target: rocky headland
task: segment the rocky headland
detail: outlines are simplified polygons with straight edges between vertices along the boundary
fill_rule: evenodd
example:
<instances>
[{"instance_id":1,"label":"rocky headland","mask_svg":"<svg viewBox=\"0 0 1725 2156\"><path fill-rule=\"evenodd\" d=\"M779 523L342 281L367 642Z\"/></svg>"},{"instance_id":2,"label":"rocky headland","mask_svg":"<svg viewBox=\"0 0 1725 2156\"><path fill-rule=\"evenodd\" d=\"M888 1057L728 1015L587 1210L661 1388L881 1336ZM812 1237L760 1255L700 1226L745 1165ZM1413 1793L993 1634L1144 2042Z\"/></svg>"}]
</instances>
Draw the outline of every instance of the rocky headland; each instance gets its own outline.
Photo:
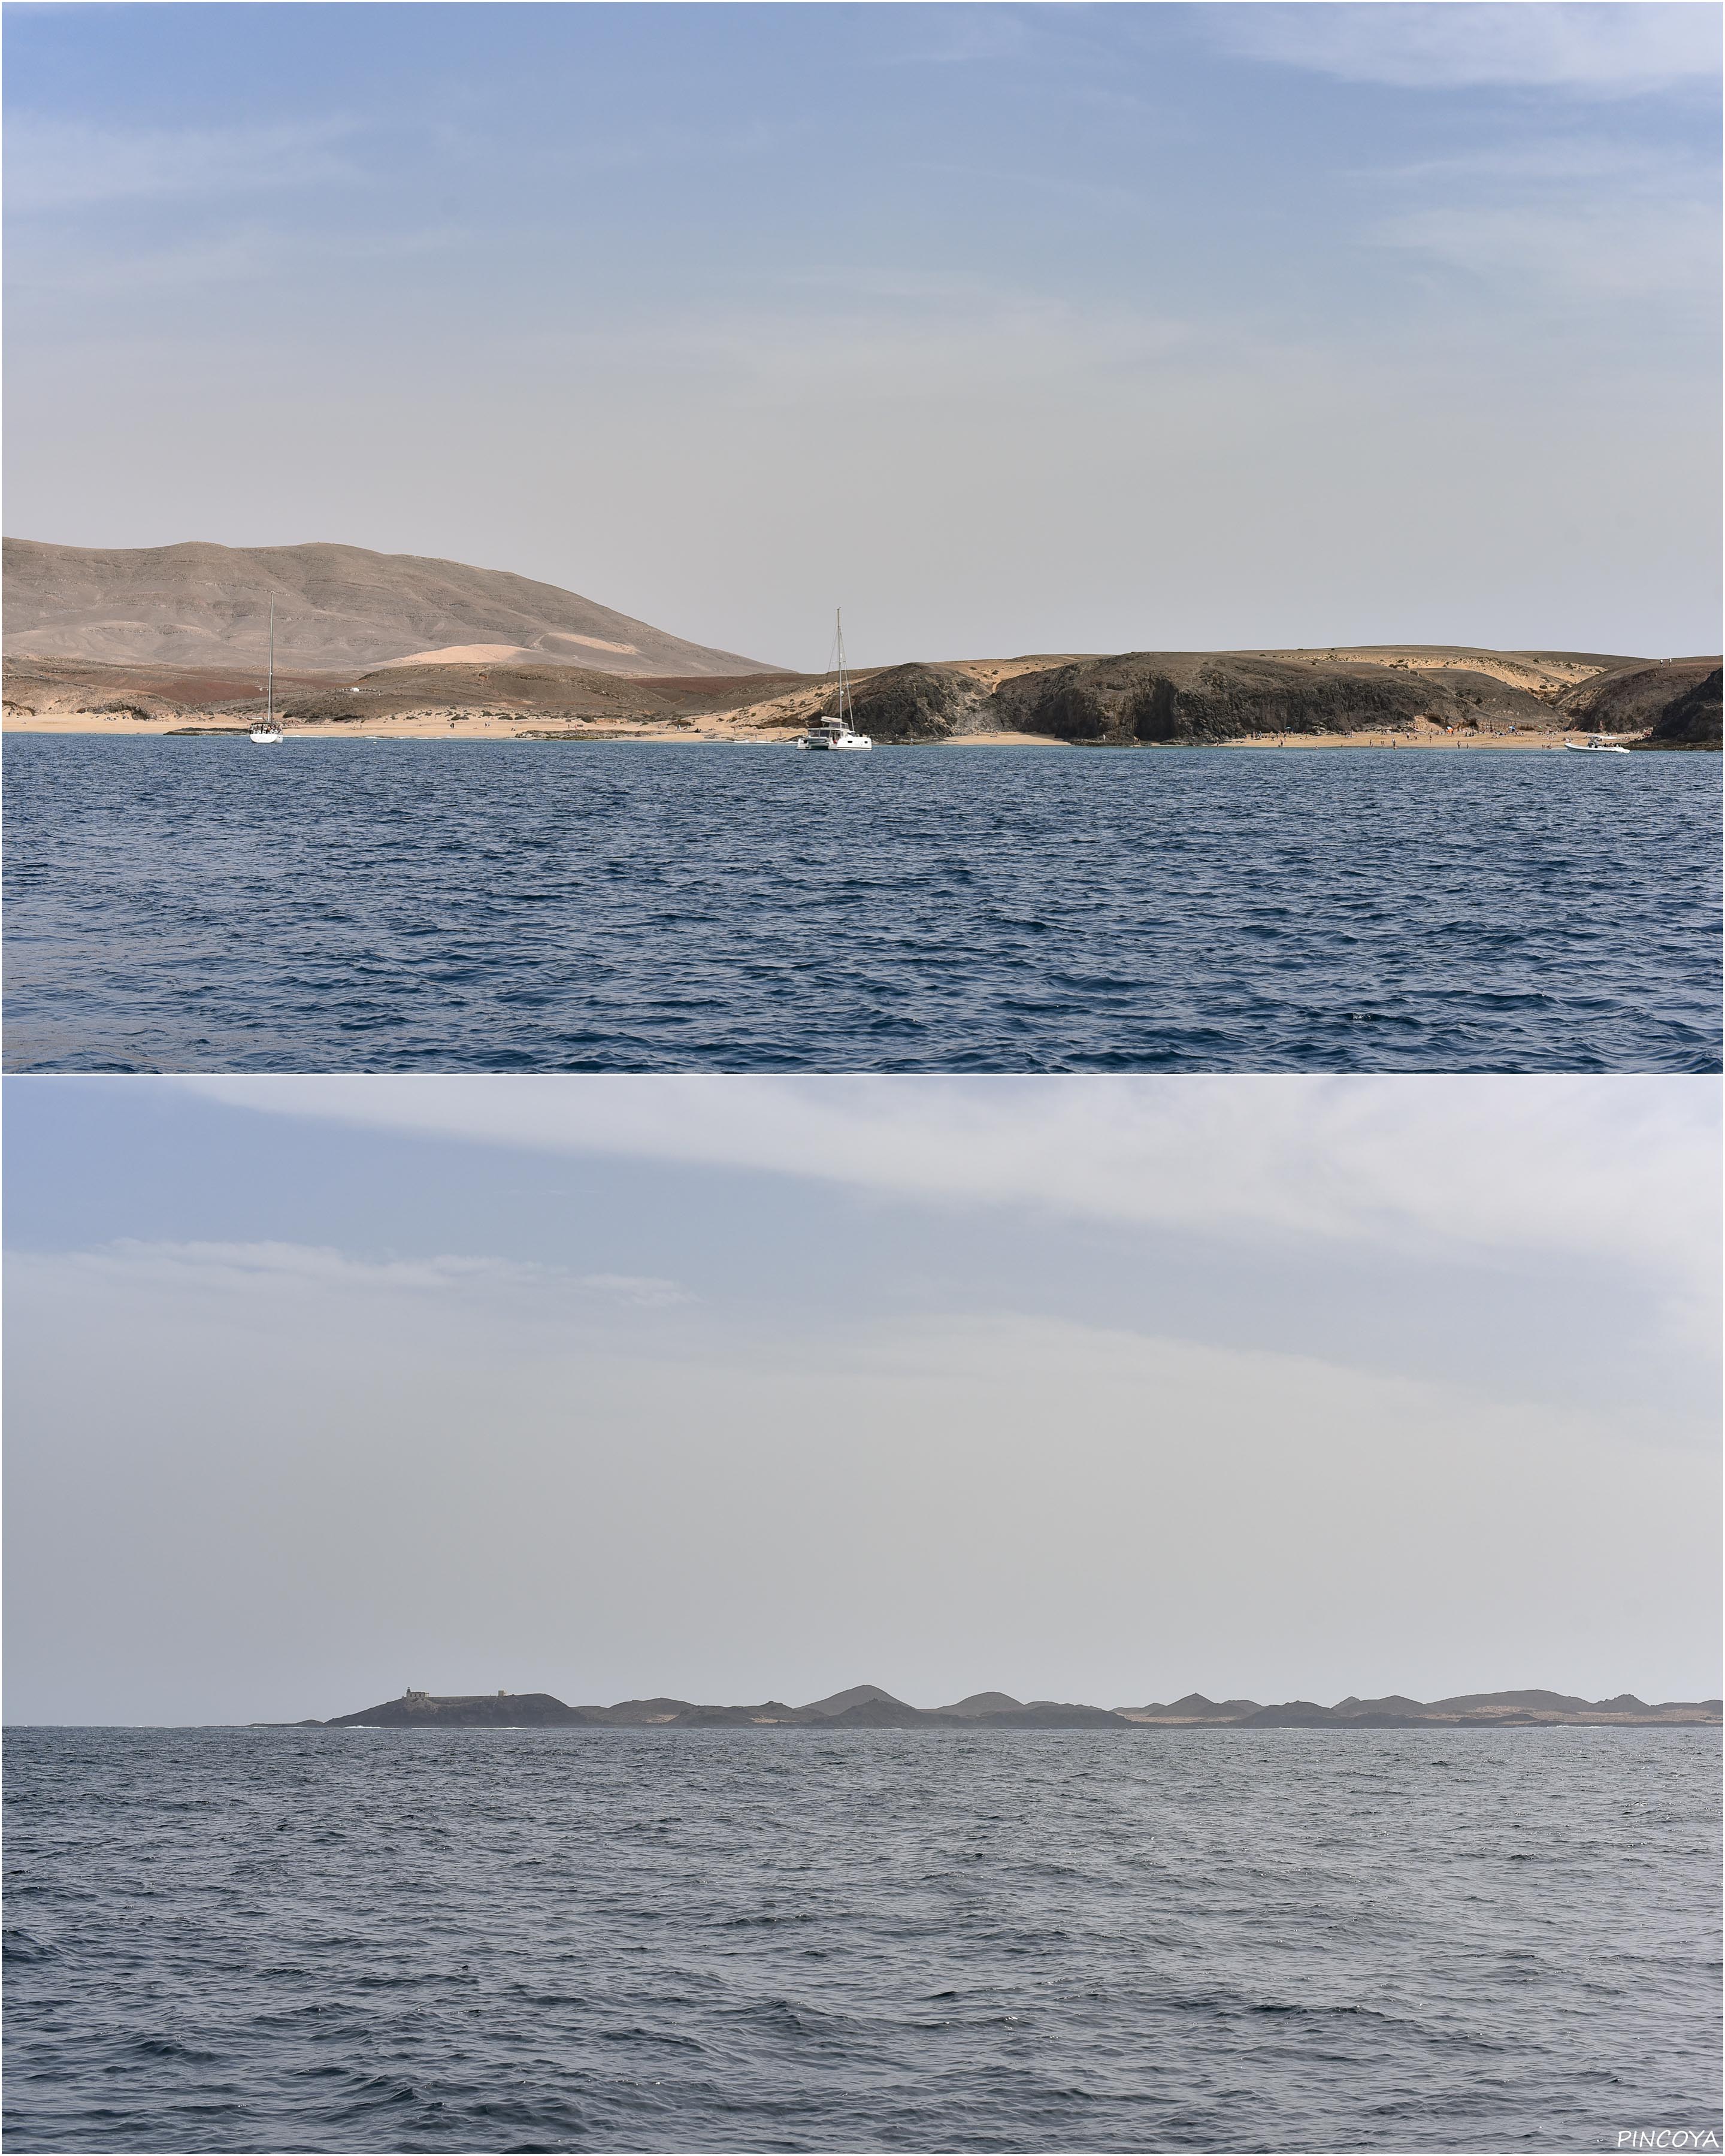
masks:
<instances>
[{"instance_id":1,"label":"rocky headland","mask_svg":"<svg viewBox=\"0 0 1725 2156\"><path fill-rule=\"evenodd\" d=\"M1573 658L1536 677L1517 655L1478 653L1468 665L1220 653L1132 653L1102 659L1059 655L859 669L854 679L856 724L883 746L1003 742L1136 748L1263 743L1553 747L1568 733L1607 732L1640 748L1719 747L1718 662L1592 662L1595 673L1577 679ZM829 697L825 678L769 671L717 675L621 675L542 659L442 660L331 673L279 667L275 708L290 732L316 737L497 738L572 742L701 740L766 746L795 739ZM5 661L5 721L13 730L242 735L265 706L261 671L248 668L129 664L25 654Z\"/></svg>"},{"instance_id":2,"label":"rocky headland","mask_svg":"<svg viewBox=\"0 0 1725 2156\"><path fill-rule=\"evenodd\" d=\"M305 736L557 741L702 740L766 745L793 740L824 704L829 683L684 639L572 593L501 571L330 544L237 549L194 542L154 549L95 549L6 542L5 714L9 728L34 732L244 733L263 708L270 604L275 602L277 711L290 732ZM1411 644L1248 650L1028 654L1009 659L915 661L856 670L856 723L882 746L1018 742L1145 748L1240 744L1544 747L1576 732L1614 733L1640 749L1717 749L1720 743L1718 659L1654 660L1630 654Z\"/></svg>"},{"instance_id":3,"label":"rocky headland","mask_svg":"<svg viewBox=\"0 0 1725 2156\"><path fill-rule=\"evenodd\" d=\"M1718 1726L1722 1714L1720 1700L1647 1703L1630 1694L1594 1702L1544 1690L1456 1696L1428 1703L1399 1695L1363 1700L1351 1696L1331 1707L1299 1700L1269 1706L1243 1698L1216 1702L1194 1692L1172 1703L1108 1708L1041 1699L1025 1702L1001 1691L984 1691L937 1708L916 1708L879 1687L864 1684L799 1707L773 1700L747 1705L706 1705L668 1697L572 1707L547 1693L442 1696L410 1690L398 1698L323 1722L307 1721L294 1727L403 1728L773 1728L825 1730L935 1727L1035 1730L1152 1727L1181 1730L1289 1728L1356 1731L1382 1728Z\"/></svg>"},{"instance_id":4,"label":"rocky headland","mask_svg":"<svg viewBox=\"0 0 1725 2156\"><path fill-rule=\"evenodd\" d=\"M1253 735L1410 730L1420 721L1476 731L1487 720L1543 729L1551 719L1548 697L1462 663L1420 670L1353 659L1281 657L1255 654L1133 653L1061 668L1004 683L993 701L1016 730L1109 745L1219 743Z\"/></svg>"},{"instance_id":5,"label":"rocky headland","mask_svg":"<svg viewBox=\"0 0 1725 2156\"><path fill-rule=\"evenodd\" d=\"M1669 674L1685 677L1677 680L1657 680L1641 690L1641 676L1631 676L1635 698L1633 722L1645 724L1645 737L1632 745L1652 750L1720 750L1722 747L1722 669L1715 663L1702 661L1673 663ZM1600 731L1623 731L1615 712L1599 720Z\"/></svg>"}]
</instances>

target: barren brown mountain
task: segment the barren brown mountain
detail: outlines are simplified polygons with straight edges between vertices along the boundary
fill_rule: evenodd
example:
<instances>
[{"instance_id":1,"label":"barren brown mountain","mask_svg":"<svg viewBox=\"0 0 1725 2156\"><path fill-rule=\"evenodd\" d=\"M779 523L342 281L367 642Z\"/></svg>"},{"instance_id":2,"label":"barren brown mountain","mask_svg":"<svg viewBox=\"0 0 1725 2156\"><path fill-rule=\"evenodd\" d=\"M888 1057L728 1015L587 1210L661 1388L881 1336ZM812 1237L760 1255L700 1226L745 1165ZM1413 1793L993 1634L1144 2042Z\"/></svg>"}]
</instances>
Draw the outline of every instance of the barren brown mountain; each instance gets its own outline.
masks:
<instances>
[{"instance_id":1,"label":"barren brown mountain","mask_svg":"<svg viewBox=\"0 0 1725 2156\"><path fill-rule=\"evenodd\" d=\"M236 549L198 541L147 549L97 549L8 539L4 543L7 654L130 664L249 668L264 660L271 598L275 601L277 661L283 668L326 671L443 659L480 664L525 660L640 676L735 675L773 670L757 660L691 643L573 593L509 572L330 543Z\"/></svg>"}]
</instances>

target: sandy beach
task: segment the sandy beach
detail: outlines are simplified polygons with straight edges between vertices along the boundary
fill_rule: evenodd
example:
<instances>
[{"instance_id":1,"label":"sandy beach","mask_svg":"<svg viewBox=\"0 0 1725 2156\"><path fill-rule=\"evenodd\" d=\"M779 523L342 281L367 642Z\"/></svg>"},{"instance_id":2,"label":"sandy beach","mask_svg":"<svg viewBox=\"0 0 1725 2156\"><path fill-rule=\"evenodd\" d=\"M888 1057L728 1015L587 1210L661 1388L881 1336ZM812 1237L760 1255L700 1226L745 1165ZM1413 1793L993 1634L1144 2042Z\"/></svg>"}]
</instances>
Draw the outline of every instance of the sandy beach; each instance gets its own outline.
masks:
<instances>
[{"instance_id":1,"label":"sandy beach","mask_svg":"<svg viewBox=\"0 0 1725 2156\"><path fill-rule=\"evenodd\" d=\"M1582 734L1519 729L1514 732L1456 730L1421 726L1409 732L1363 732L1343 735L1259 735L1243 737L1222 745L1232 748L1329 749L1350 747L1441 749L1544 750L1561 749L1568 739L1581 740ZM1625 745L1641 736L1613 737Z\"/></svg>"},{"instance_id":2,"label":"sandy beach","mask_svg":"<svg viewBox=\"0 0 1725 2156\"><path fill-rule=\"evenodd\" d=\"M524 724L520 718L483 716L453 718L445 711L428 710L345 724L285 722L285 735L295 742L361 739L473 741L556 739L578 742L725 743L744 747L789 747L805 721L783 716L765 725L752 713L721 713L637 726L575 720L564 727ZM1567 737L1558 732L1451 732L1422 726L1407 732L1363 732L1346 734L1253 735L1218 745L1234 749L1333 750L1382 748L1550 751L1561 748ZM8 715L6 733L106 737L172 736L186 739L246 737L250 721L213 716L192 726L183 720L75 711L33 715ZM1076 746L1040 734L999 731L960 734L935 746L956 748L1070 747Z\"/></svg>"}]
</instances>

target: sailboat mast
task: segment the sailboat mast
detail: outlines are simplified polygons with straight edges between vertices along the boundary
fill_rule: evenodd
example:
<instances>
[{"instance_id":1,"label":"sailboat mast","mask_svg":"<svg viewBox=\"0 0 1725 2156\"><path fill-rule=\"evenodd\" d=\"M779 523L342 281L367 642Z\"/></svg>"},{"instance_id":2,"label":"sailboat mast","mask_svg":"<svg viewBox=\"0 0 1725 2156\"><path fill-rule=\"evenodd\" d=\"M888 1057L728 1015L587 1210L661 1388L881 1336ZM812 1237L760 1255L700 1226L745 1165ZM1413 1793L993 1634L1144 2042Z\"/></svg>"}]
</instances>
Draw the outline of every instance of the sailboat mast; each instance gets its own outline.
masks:
<instances>
[{"instance_id":1,"label":"sailboat mast","mask_svg":"<svg viewBox=\"0 0 1725 2156\"><path fill-rule=\"evenodd\" d=\"M842 629L842 609L835 609L835 629L838 679L838 715L842 722L848 722L848 688Z\"/></svg>"},{"instance_id":2,"label":"sailboat mast","mask_svg":"<svg viewBox=\"0 0 1725 2156\"><path fill-rule=\"evenodd\" d=\"M270 613L268 672L266 675L269 722L273 728L273 674L275 600L271 596Z\"/></svg>"}]
</instances>

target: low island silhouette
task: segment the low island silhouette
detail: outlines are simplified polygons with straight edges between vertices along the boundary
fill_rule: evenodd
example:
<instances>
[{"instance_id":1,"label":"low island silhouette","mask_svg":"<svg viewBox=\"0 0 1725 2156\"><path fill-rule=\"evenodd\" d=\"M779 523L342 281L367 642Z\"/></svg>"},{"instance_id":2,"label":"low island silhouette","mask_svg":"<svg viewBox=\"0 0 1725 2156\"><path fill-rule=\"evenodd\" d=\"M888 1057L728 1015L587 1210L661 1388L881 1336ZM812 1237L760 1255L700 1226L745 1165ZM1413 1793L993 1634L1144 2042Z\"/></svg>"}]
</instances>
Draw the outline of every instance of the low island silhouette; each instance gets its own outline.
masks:
<instances>
[{"instance_id":1,"label":"low island silhouette","mask_svg":"<svg viewBox=\"0 0 1725 2156\"><path fill-rule=\"evenodd\" d=\"M1214 1702L1195 1691L1172 1702L1114 1708L1045 1700L1023 1702L1002 1691L982 1691L939 1708L916 1708L875 1686L860 1685L797 1707L773 1699L752 1705L702 1704L669 1697L572 1707L547 1692L439 1695L409 1688L396 1699L328 1720L251 1726L399 1729L585 1727L667 1728L736 1727L824 1730L939 1727L1019 1729L1156 1728L1197 1731L1230 1728L1363 1729L1587 1727L1713 1726L1722 1722L1721 1700L1647 1703L1630 1693L1597 1702L1540 1689L1462 1695L1425 1703L1399 1694L1367 1700L1350 1696L1330 1707L1301 1699L1270 1706L1245 1698Z\"/></svg>"}]
</instances>

